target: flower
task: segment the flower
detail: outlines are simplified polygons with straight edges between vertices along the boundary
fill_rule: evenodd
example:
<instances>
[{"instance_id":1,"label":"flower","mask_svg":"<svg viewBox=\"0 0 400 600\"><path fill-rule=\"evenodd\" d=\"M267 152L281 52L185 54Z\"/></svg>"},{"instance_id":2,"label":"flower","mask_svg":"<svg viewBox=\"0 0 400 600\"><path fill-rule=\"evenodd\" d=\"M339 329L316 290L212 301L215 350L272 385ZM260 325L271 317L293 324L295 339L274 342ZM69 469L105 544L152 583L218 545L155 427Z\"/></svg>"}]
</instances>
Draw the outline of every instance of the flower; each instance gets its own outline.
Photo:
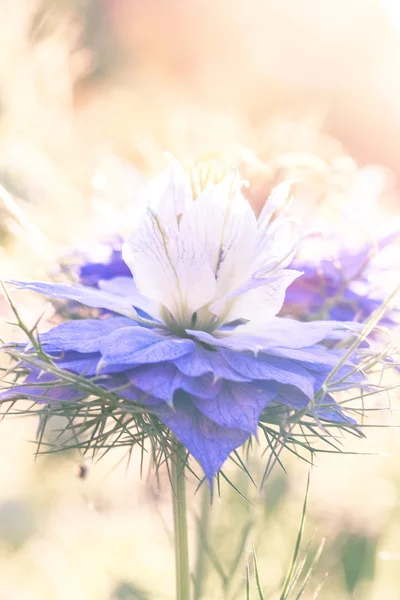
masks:
<instances>
[{"instance_id":1,"label":"flower","mask_svg":"<svg viewBox=\"0 0 400 600\"><path fill-rule=\"evenodd\" d=\"M284 204L290 190L290 184L282 184L274 190L257 220L242 192L238 173L201 172L197 177L174 165L151 186L148 199L130 237L123 247L122 255L133 276L97 279L94 287L38 282L14 282L18 287L44 294L52 298L65 298L109 313L99 312L99 318L86 318L64 322L39 336L41 347L60 368L91 380L106 390L121 390L121 396L130 403L138 402L156 414L200 463L210 483L230 453L256 432L261 415L268 406L282 405L293 411L304 411L317 421L323 419L346 424L354 423L334 400L333 391L364 386L364 377L342 351L333 348L335 340L345 341L357 334L357 325L332 321L302 322L276 316L283 306L286 288L302 273L287 267L293 260L296 244L292 242L291 222L283 216L276 217L275 211ZM1 393L3 399L27 396L37 401L51 403L85 400L85 392L73 384L53 386L55 376L27 362L28 375L24 384ZM336 366L335 381L324 385L330 373Z\"/></svg>"},{"instance_id":2,"label":"flower","mask_svg":"<svg viewBox=\"0 0 400 600\"><path fill-rule=\"evenodd\" d=\"M117 242L114 244L110 245L110 254L109 259L105 262L86 262L78 268L79 279L84 285L98 287L99 281L102 281L112 279L116 277L131 277L131 272L122 257L122 252Z\"/></svg>"},{"instance_id":3,"label":"flower","mask_svg":"<svg viewBox=\"0 0 400 600\"><path fill-rule=\"evenodd\" d=\"M385 302L396 282L400 283L398 274L399 248L393 244L400 235L400 227L396 224L391 230L366 243L355 249L348 249L337 235L332 237L336 250L333 255L328 255L326 244L314 254L314 259L296 258L293 263L294 267L305 273L288 287L283 313L305 320L325 318L341 321L365 321ZM395 307L387 311L379 323L390 328L400 323L400 309Z\"/></svg>"}]
</instances>

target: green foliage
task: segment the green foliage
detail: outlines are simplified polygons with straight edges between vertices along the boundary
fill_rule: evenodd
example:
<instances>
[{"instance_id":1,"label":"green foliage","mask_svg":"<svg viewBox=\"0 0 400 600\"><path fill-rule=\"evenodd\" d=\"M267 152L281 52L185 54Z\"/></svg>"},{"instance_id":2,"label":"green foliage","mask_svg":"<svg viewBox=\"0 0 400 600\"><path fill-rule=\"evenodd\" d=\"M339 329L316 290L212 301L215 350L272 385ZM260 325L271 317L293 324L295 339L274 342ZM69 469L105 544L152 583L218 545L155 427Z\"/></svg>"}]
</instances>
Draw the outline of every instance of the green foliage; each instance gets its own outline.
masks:
<instances>
[{"instance_id":1,"label":"green foliage","mask_svg":"<svg viewBox=\"0 0 400 600\"><path fill-rule=\"evenodd\" d=\"M110 600L150 600L151 596L146 592L129 583L123 582L116 586L116 589L112 592Z\"/></svg>"},{"instance_id":2,"label":"green foliage","mask_svg":"<svg viewBox=\"0 0 400 600\"><path fill-rule=\"evenodd\" d=\"M362 580L367 579L372 580L375 573L375 560L377 545L377 541L373 536L369 536L362 532L356 533L343 534L339 536L338 543L340 556L345 578L346 586L349 592L353 593L358 583Z\"/></svg>"}]
</instances>

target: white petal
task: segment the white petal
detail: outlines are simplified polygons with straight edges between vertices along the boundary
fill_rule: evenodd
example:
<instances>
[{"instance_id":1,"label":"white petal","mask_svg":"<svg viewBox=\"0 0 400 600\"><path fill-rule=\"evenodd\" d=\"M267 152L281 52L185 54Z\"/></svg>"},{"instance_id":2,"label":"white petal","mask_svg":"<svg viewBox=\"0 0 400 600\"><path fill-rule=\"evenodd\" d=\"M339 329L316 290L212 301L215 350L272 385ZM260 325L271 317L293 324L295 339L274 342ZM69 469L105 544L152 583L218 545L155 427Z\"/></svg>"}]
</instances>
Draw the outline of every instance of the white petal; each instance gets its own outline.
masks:
<instances>
[{"instance_id":1,"label":"white petal","mask_svg":"<svg viewBox=\"0 0 400 600\"><path fill-rule=\"evenodd\" d=\"M256 220L250 205L240 192L240 182L234 179L233 175L216 185L208 188L200 194L188 211L183 215L180 225L180 231L192 236L193 243L199 250L204 249L217 280L216 296L221 297L234 289L248 276L254 254L254 250L257 231Z\"/></svg>"},{"instance_id":2,"label":"white petal","mask_svg":"<svg viewBox=\"0 0 400 600\"><path fill-rule=\"evenodd\" d=\"M176 313L179 307L179 297L178 278L173 259L176 254L177 238L176 232L170 230L163 221L148 209L129 239L123 246L122 252L123 258L131 270L136 284L141 294L166 306L172 314Z\"/></svg>"},{"instance_id":3,"label":"white petal","mask_svg":"<svg viewBox=\"0 0 400 600\"><path fill-rule=\"evenodd\" d=\"M237 333L236 330L231 332L226 332L218 331L213 335L204 331L192 330L187 329L186 332L191 336L201 342L207 344L212 347L218 347L225 348L237 351L242 351L249 350L255 353L267 348L266 340L261 336L256 336L253 331L240 333Z\"/></svg>"},{"instance_id":4,"label":"white petal","mask_svg":"<svg viewBox=\"0 0 400 600\"><path fill-rule=\"evenodd\" d=\"M169 227L162 218L149 210L145 218L131 237L128 243L124 245L123 256L131 270L138 288L141 294L159 302L167 307L178 323L187 323L191 320L193 313L213 298L215 291L215 278L204 251L193 243L190 227L185 227L183 231L176 231Z\"/></svg>"},{"instance_id":5,"label":"white petal","mask_svg":"<svg viewBox=\"0 0 400 600\"><path fill-rule=\"evenodd\" d=\"M214 273L210 263L209 258L204 248L198 245L191 226L195 226L194 222L185 219L185 215L183 215L180 227L176 257L177 273L179 281L181 309L181 321L188 323L196 311L211 301L215 297L216 282Z\"/></svg>"},{"instance_id":6,"label":"white petal","mask_svg":"<svg viewBox=\"0 0 400 600\"><path fill-rule=\"evenodd\" d=\"M312 347L325 339L345 339L356 335L360 328L360 324L326 321L300 322L284 318L273 318L267 323L262 324L255 322L244 324L231 331L216 331L214 335L201 331L187 330L187 333L198 340L211 346L222 347L237 351L243 351L247 350L255 352L272 350L276 348L285 348L296 349Z\"/></svg>"},{"instance_id":7,"label":"white petal","mask_svg":"<svg viewBox=\"0 0 400 600\"><path fill-rule=\"evenodd\" d=\"M283 218L279 218L265 230L259 232L256 245L257 249L257 256L254 265L255 269L271 264L275 262L277 264L293 250L294 241L292 231L292 223L287 219Z\"/></svg>"},{"instance_id":8,"label":"white petal","mask_svg":"<svg viewBox=\"0 0 400 600\"><path fill-rule=\"evenodd\" d=\"M149 187L148 206L161 217L166 224L173 230L177 230L179 218L193 202L189 177L183 170L181 166L177 161L173 160L169 168L163 173L155 177L150 183Z\"/></svg>"},{"instance_id":9,"label":"white petal","mask_svg":"<svg viewBox=\"0 0 400 600\"><path fill-rule=\"evenodd\" d=\"M354 323L327 321L301 322L285 318L274 317L267 322L263 323L255 321L243 325L236 328L230 335L231 339L236 338L236 343L240 344L241 340L245 344L247 339L249 345L253 339L254 346L260 345L266 348L289 348L293 349L310 347L320 342L325 339L342 339L349 338L358 332L361 328L359 324Z\"/></svg>"},{"instance_id":10,"label":"white petal","mask_svg":"<svg viewBox=\"0 0 400 600\"><path fill-rule=\"evenodd\" d=\"M118 296L122 296L130 300L132 305L137 309L140 309L156 319L160 319L160 313L159 304L151 299L141 295L133 279L121 276L108 280L100 280L98 284L99 289Z\"/></svg>"},{"instance_id":11,"label":"white petal","mask_svg":"<svg viewBox=\"0 0 400 600\"><path fill-rule=\"evenodd\" d=\"M267 321L278 314L281 309L284 302L287 287L298 277L301 275L301 272L287 269L276 272L273 277L266 279L250 279L246 283L233 293L229 295L224 299L212 304L209 309L215 314L220 315L225 311L224 320L226 322L232 321L237 319L252 320L256 319L258 323ZM229 310L225 310L228 305Z\"/></svg>"},{"instance_id":12,"label":"white petal","mask_svg":"<svg viewBox=\"0 0 400 600\"><path fill-rule=\"evenodd\" d=\"M259 230L265 229L269 224L273 215L273 213L283 206L288 199L290 195L291 187L294 182L292 181L286 181L281 183L273 189L262 210L259 216L258 220L258 224Z\"/></svg>"}]
</instances>

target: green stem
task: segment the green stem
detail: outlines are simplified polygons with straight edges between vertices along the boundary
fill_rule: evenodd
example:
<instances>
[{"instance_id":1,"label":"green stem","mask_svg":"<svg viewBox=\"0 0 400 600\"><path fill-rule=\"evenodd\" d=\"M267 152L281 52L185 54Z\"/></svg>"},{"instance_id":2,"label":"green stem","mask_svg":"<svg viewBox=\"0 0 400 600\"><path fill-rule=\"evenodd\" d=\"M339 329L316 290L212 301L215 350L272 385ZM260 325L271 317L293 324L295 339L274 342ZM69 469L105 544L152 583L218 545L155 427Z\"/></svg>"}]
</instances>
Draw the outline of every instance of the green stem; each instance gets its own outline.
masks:
<instances>
[{"instance_id":1,"label":"green stem","mask_svg":"<svg viewBox=\"0 0 400 600\"><path fill-rule=\"evenodd\" d=\"M207 554L205 542L207 538L210 524L211 504L210 492L207 485L204 484L202 490L201 513L198 521L197 542L197 551L194 581L194 600L200 600L203 594L203 585L206 578L206 564Z\"/></svg>"},{"instance_id":2,"label":"green stem","mask_svg":"<svg viewBox=\"0 0 400 600\"><path fill-rule=\"evenodd\" d=\"M176 600L190 600L190 576L188 546L187 517L186 501L185 482L185 456L181 446L177 446L176 450L171 461L171 472L172 494L174 529L175 562L176 582Z\"/></svg>"}]
</instances>

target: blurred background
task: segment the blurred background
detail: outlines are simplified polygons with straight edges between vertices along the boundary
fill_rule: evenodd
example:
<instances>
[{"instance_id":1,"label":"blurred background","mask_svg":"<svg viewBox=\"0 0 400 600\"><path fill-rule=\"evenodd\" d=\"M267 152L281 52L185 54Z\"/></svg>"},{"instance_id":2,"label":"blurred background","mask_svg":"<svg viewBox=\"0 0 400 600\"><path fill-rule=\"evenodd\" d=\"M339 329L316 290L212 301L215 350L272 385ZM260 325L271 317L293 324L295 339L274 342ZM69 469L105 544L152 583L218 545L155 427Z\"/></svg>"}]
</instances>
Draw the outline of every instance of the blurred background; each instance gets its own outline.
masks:
<instances>
[{"instance_id":1,"label":"blurred background","mask_svg":"<svg viewBox=\"0 0 400 600\"><path fill-rule=\"evenodd\" d=\"M357 218L369 230L400 213L398 179L400 172L400 5L398 0L135 0L0 0L0 276L45 277L56 270L57 257L129 230L129 216L147 180L166 165L165 151L184 161L220 156L239 166L250 184L247 194L257 211L273 186L284 178L301 176L295 212L305 214L323 200L322 220L335 221L335 197L353 205L349 236ZM34 459L36 422L24 419L3 421L0 430L0 598L6 600L117 600L172 598L174 577L168 485L151 477L140 480L134 457L127 471L123 456L110 455L95 465L74 453ZM400 596L400 445L397 429L369 429L367 442L343 441L345 450L372 455L323 455L312 474L307 536L313 546L326 537L326 545L305 598L311 598L322 584L318 597L324 600L398 600ZM279 598L277 591L293 551L308 469L300 460L286 456L287 475L277 466L254 508L227 487L213 509L211 541L206 557L203 598L242 598L247 550L255 540L267 598ZM244 550L231 589L224 589L215 555L228 573L242 545ZM25 317L34 323L44 306L42 300L17 296ZM204 501L193 483L191 506L193 535ZM393 413L384 423L396 424L396 396L392 394ZM242 480L238 483L254 500L258 493ZM2 300L0 309L6 318L10 316ZM377 397L374 407L388 401Z\"/></svg>"}]
</instances>

